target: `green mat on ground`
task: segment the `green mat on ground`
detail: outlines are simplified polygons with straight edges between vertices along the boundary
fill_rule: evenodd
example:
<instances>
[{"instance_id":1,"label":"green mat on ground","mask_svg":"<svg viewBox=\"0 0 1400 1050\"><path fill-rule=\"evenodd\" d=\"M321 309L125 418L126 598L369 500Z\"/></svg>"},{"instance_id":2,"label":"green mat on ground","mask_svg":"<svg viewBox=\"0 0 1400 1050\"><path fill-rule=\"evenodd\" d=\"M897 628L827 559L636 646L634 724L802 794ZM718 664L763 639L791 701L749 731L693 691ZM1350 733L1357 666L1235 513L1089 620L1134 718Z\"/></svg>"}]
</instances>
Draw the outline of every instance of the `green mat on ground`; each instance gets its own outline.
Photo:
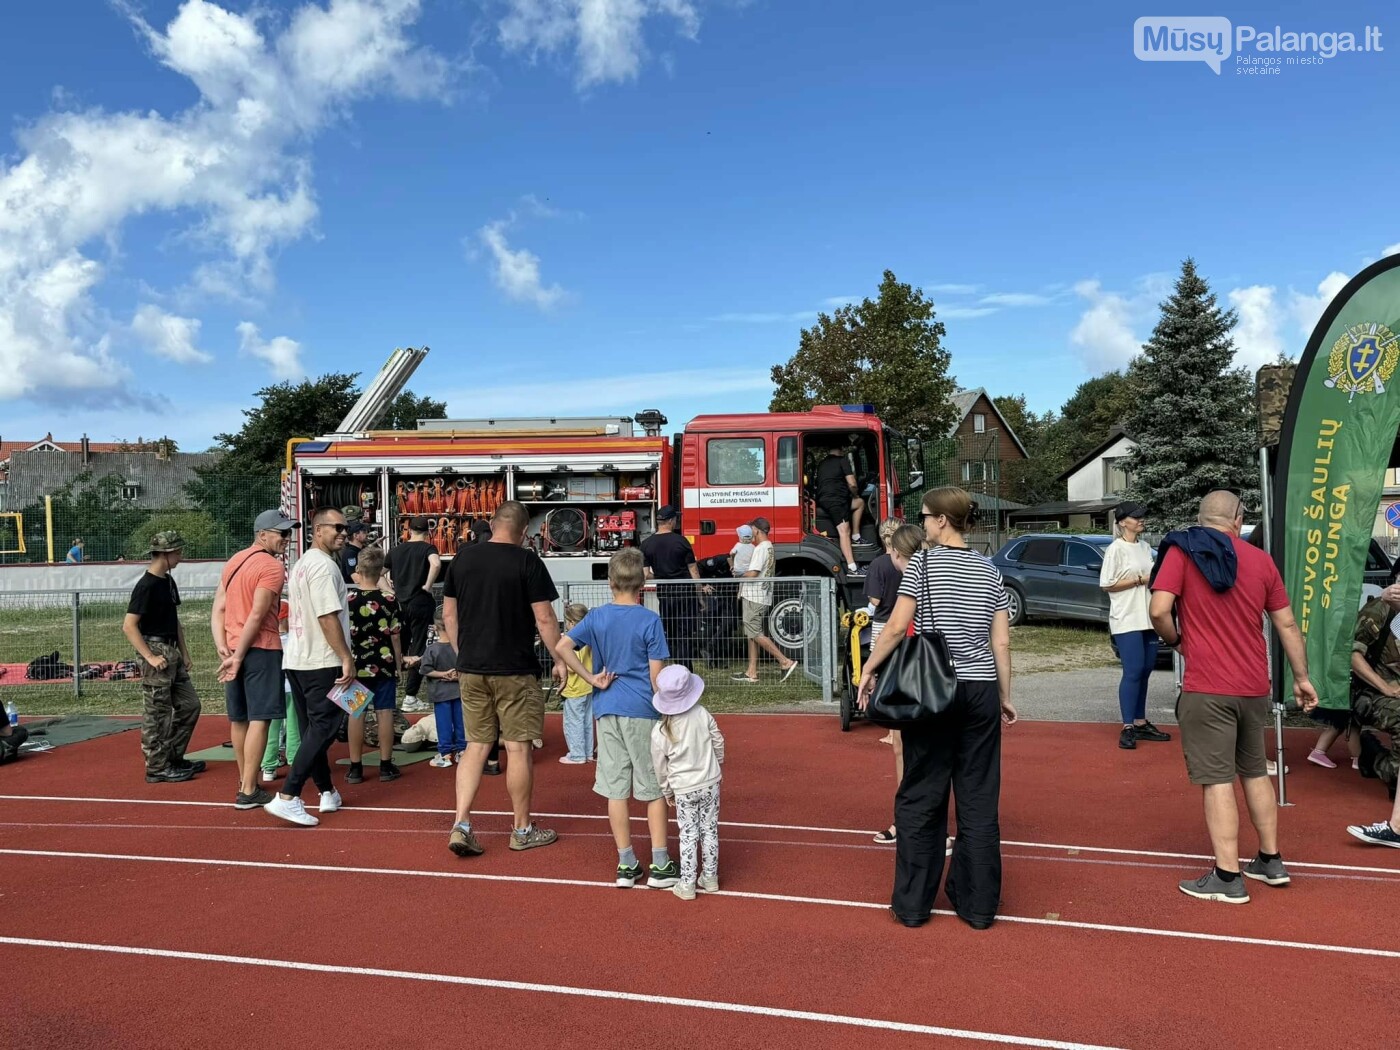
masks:
<instances>
[{"instance_id":1,"label":"green mat on ground","mask_svg":"<svg viewBox=\"0 0 1400 1050\"><path fill-rule=\"evenodd\" d=\"M29 731L31 744L35 744L46 741L55 747L76 743L140 728L140 719L81 714L46 719L23 722Z\"/></svg>"},{"instance_id":2,"label":"green mat on ground","mask_svg":"<svg viewBox=\"0 0 1400 1050\"><path fill-rule=\"evenodd\" d=\"M187 753L186 758L190 760L217 761L235 761L233 748L220 745L195 752ZM417 752L408 752L396 746L393 755L394 762L398 765L412 764L431 759L436 753L436 749ZM366 750L365 761L367 767L378 763L378 750ZM338 759L337 765L349 765L349 758Z\"/></svg>"}]
</instances>

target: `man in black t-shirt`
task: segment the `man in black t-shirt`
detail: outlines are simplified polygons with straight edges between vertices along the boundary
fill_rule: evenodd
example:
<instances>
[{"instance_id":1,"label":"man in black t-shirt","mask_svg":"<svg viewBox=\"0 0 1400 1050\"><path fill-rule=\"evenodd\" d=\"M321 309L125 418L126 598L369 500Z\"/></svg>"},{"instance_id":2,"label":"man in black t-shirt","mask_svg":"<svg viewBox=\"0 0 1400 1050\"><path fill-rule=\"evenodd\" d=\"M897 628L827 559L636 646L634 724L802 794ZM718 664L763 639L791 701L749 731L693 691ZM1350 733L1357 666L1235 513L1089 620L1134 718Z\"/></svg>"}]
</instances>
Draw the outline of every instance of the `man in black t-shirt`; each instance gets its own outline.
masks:
<instances>
[{"instance_id":1,"label":"man in black t-shirt","mask_svg":"<svg viewBox=\"0 0 1400 1050\"><path fill-rule=\"evenodd\" d=\"M838 533L838 541L849 572L854 573L857 568L853 551L853 539L858 542L860 538L860 525L865 503L859 498L854 470L848 457L839 445L827 449L827 454L816 470L814 480L814 497L818 506L834 524Z\"/></svg>"},{"instance_id":2,"label":"man in black t-shirt","mask_svg":"<svg viewBox=\"0 0 1400 1050\"><path fill-rule=\"evenodd\" d=\"M559 595L540 557L522 546L529 520L527 509L517 501L505 501L493 515L491 540L466 547L455 557L444 582L443 621L447 637L456 641L458 675L468 747L458 766L456 781L457 809L448 847L459 856L474 856L485 851L471 830L471 811L490 750L500 738L509 754L506 778L515 818L509 848L519 851L549 845L558 838L554 831L534 826L530 814L533 781L532 740L543 736L544 697L540 685L534 638L537 633L552 656L561 636L553 604ZM564 665L554 655L554 678L562 685L565 679Z\"/></svg>"},{"instance_id":3,"label":"man in black t-shirt","mask_svg":"<svg viewBox=\"0 0 1400 1050\"><path fill-rule=\"evenodd\" d=\"M150 542L150 565L133 590L122 630L141 658L143 703L141 745L146 759L146 783L172 783L186 781L205 768L204 762L189 762L184 756L201 712L201 704L189 674L191 663L182 627L178 618L179 592L170 571L182 561L183 538L173 530L157 533Z\"/></svg>"},{"instance_id":4,"label":"man in black t-shirt","mask_svg":"<svg viewBox=\"0 0 1400 1050\"><path fill-rule=\"evenodd\" d=\"M641 544L647 578L661 581L672 580L701 580L693 549L688 539L677 531L680 523L678 514L672 506L666 505L657 511L657 531ZM676 586L661 586L657 588L659 610L672 659L693 672L693 657L697 649L700 609L695 585L684 584ZM701 593L712 594L714 589L707 584L699 589Z\"/></svg>"},{"instance_id":5,"label":"man in black t-shirt","mask_svg":"<svg viewBox=\"0 0 1400 1050\"><path fill-rule=\"evenodd\" d=\"M402 625L403 657L421 657L426 647L428 631L433 621L436 609L432 588L441 571L442 563L436 547L428 541L429 521L422 515L409 519L410 540L395 547L386 554L385 570L393 597L399 604ZM418 699L417 694L422 682L418 664L414 663L406 674L404 711L427 711L432 704Z\"/></svg>"}]
</instances>

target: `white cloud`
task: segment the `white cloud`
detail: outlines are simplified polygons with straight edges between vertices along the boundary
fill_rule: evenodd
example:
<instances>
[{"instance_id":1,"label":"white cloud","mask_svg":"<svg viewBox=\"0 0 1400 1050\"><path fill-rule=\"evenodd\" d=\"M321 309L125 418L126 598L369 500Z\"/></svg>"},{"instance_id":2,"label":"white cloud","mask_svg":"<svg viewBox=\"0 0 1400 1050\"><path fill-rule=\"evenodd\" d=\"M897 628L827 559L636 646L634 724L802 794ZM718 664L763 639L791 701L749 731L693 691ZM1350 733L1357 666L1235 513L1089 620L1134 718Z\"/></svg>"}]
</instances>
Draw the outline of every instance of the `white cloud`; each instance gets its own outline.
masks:
<instances>
[{"instance_id":1,"label":"white cloud","mask_svg":"<svg viewBox=\"0 0 1400 1050\"><path fill-rule=\"evenodd\" d=\"M1232 334L1236 350L1235 364L1249 368L1251 372L1276 360L1285 347L1279 331L1280 316L1275 303L1275 291L1273 287L1256 285L1232 290L1228 294L1229 303L1238 314L1238 322Z\"/></svg>"},{"instance_id":2,"label":"white cloud","mask_svg":"<svg viewBox=\"0 0 1400 1050\"><path fill-rule=\"evenodd\" d=\"M733 312L720 314L706 319L707 321L717 323L760 324L802 322L813 320L817 317L819 311L812 310L808 311L784 312Z\"/></svg>"},{"instance_id":3,"label":"white cloud","mask_svg":"<svg viewBox=\"0 0 1400 1050\"><path fill-rule=\"evenodd\" d=\"M1070 340L1078 348L1087 365L1096 370L1122 368L1140 352L1142 341L1134 335L1132 328L1133 318L1140 309L1122 295L1105 292L1097 280L1086 280L1074 284L1074 292L1090 304L1070 334Z\"/></svg>"},{"instance_id":4,"label":"white cloud","mask_svg":"<svg viewBox=\"0 0 1400 1050\"><path fill-rule=\"evenodd\" d=\"M269 341L264 341L257 326L247 321L240 323L236 329L240 337L241 351L245 354L264 361L278 380L297 380L305 377L306 373L301 361L301 347L299 343L285 336L278 336Z\"/></svg>"},{"instance_id":5,"label":"white cloud","mask_svg":"<svg viewBox=\"0 0 1400 1050\"><path fill-rule=\"evenodd\" d=\"M1400 241L1384 248L1381 253L1383 257L1394 254L1400 254Z\"/></svg>"},{"instance_id":6,"label":"white cloud","mask_svg":"<svg viewBox=\"0 0 1400 1050\"><path fill-rule=\"evenodd\" d=\"M645 373L631 372L602 376L590 373L544 382L529 382L482 386L445 393L449 415L480 416L482 405L489 406L491 413L501 415L537 415L541 405L568 403L570 414L604 413L629 415L639 407L657 402L667 396L682 396L691 400L722 395L756 392L771 393L772 381L767 369L719 368Z\"/></svg>"},{"instance_id":7,"label":"white cloud","mask_svg":"<svg viewBox=\"0 0 1400 1050\"><path fill-rule=\"evenodd\" d=\"M1305 338L1309 336L1332 299L1343 289L1350 279L1346 274L1333 270L1317 286L1316 294L1310 295L1290 290L1290 310L1298 326L1298 330Z\"/></svg>"},{"instance_id":8,"label":"white cloud","mask_svg":"<svg viewBox=\"0 0 1400 1050\"><path fill-rule=\"evenodd\" d=\"M978 293L982 286L975 284L941 283L927 286L926 290L933 293L951 295L970 295Z\"/></svg>"},{"instance_id":9,"label":"white cloud","mask_svg":"<svg viewBox=\"0 0 1400 1050\"><path fill-rule=\"evenodd\" d=\"M507 50L525 52L531 55L552 54L572 49L577 63L576 79L580 89L607 82L620 82L637 78L647 53L643 30L645 21L661 14L675 20L682 35L693 40L698 32L700 20L696 4L687 0L505 0L508 10L498 27L500 41Z\"/></svg>"},{"instance_id":10,"label":"white cloud","mask_svg":"<svg viewBox=\"0 0 1400 1050\"><path fill-rule=\"evenodd\" d=\"M987 316L998 312L996 307L956 307L937 307L936 316L942 319L972 319Z\"/></svg>"},{"instance_id":11,"label":"white cloud","mask_svg":"<svg viewBox=\"0 0 1400 1050\"><path fill-rule=\"evenodd\" d=\"M415 97L443 95L450 77L446 60L411 44L406 33L419 14L420 0L328 0L323 7L307 3L281 19L256 6L251 14L238 14L203 0L186 0L162 32L118 1L154 58L196 86L199 98L182 112L57 110L21 126L15 135L19 158L0 162L0 399L34 395L52 400L92 391L120 397L129 375L107 352L108 339L124 326L100 315L90 295L104 272L88 246L114 244L125 222L154 212L193 222L181 231L188 242L212 257L193 274L195 288L243 297L272 289L276 252L312 231L317 215L308 148L314 135L358 99L384 93Z\"/></svg>"},{"instance_id":12,"label":"white cloud","mask_svg":"<svg viewBox=\"0 0 1400 1050\"><path fill-rule=\"evenodd\" d=\"M1027 307L1049 305L1053 300L1050 296L1034 293L993 293L982 297L979 301L980 305L1003 307Z\"/></svg>"},{"instance_id":13,"label":"white cloud","mask_svg":"<svg viewBox=\"0 0 1400 1050\"><path fill-rule=\"evenodd\" d=\"M493 264L493 278L498 287L514 300L525 302L546 310L557 305L567 297L564 289L557 284L546 287L542 281L539 257L525 248L511 248L506 237L506 231L514 221L513 217L492 222L478 230L478 237L489 253Z\"/></svg>"},{"instance_id":14,"label":"white cloud","mask_svg":"<svg viewBox=\"0 0 1400 1050\"><path fill-rule=\"evenodd\" d=\"M170 314L151 304L143 304L137 310L131 324L131 334L153 354L180 363L210 363L214 356L197 348L201 324L199 320Z\"/></svg>"}]
</instances>

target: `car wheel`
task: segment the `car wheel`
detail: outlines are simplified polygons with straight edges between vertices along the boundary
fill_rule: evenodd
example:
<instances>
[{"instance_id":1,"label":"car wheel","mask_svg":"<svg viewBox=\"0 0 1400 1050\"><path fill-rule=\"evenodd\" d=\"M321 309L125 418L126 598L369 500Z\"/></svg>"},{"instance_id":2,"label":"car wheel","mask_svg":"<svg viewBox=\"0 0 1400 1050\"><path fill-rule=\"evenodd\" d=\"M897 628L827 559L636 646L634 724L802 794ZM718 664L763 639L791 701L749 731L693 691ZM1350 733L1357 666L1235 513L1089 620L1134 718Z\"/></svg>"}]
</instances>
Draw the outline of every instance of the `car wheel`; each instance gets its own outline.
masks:
<instances>
[{"instance_id":1,"label":"car wheel","mask_svg":"<svg viewBox=\"0 0 1400 1050\"><path fill-rule=\"evenodd\" d=\"M1010 626L1018 626L1024 623L1026 618L1024 596L1016 585L1007 583L1006 588L1008 600L1008 612Z\"/></svg>"}]
</instances>

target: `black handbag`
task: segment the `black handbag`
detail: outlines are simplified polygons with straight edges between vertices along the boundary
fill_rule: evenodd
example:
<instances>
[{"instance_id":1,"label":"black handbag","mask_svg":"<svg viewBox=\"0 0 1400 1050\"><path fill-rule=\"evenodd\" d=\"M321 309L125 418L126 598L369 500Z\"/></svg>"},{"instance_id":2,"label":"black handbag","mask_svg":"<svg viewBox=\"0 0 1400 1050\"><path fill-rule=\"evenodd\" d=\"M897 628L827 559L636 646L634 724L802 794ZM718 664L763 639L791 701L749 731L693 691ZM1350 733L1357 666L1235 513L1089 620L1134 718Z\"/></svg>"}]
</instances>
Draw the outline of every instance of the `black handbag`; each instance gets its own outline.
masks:
<instances>
[{"instance_id":1,"label":"black handbag","mask_svg":"<svg viewBox=\"0 0 1400 1050\"><path fill-rule=\"evenodd\" d=\"M905 637L891 655L878 677L866 714L867 721L884 728L903 729L931 722L950 708L955 698L958 683L954 658L942 633L934 631ZM921 587L927 599L927 561L925 561Z\"/></svg>"}]
</instances>

